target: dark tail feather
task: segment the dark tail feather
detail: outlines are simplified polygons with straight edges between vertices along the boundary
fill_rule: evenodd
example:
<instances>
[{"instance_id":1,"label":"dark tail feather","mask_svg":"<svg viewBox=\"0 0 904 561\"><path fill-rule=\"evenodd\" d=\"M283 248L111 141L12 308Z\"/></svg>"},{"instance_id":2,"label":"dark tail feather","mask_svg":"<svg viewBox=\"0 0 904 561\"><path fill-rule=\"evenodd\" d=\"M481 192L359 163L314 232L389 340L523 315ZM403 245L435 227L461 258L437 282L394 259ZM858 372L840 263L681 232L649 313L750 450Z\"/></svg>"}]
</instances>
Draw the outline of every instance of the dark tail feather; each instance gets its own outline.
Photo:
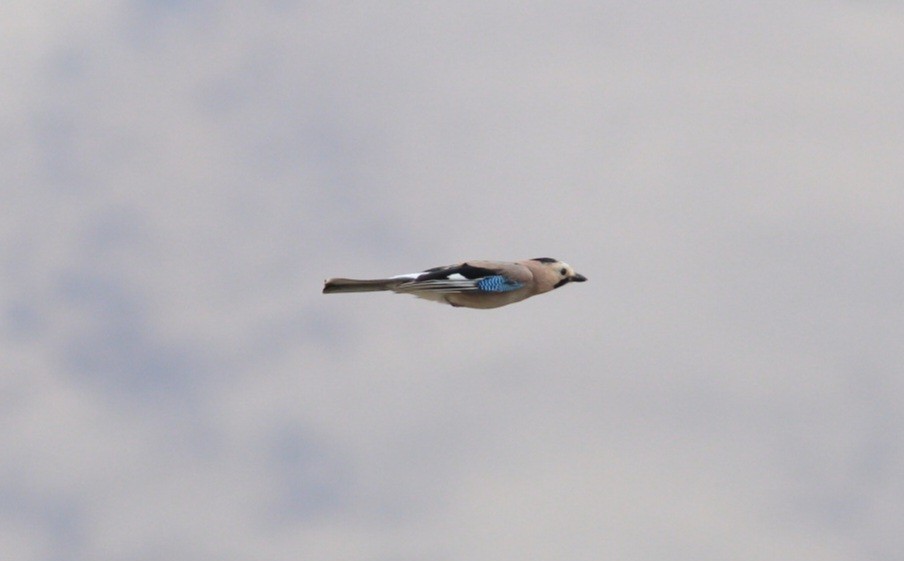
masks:
<instances>
[{"instance_id":1,"label":"dark tail feather","mask_svg":"<svg viewBox=\"0 0 904 561\"><path fill-rule=\"evenodd\" d=\"M323 294L383 291L390 290L402 283L411 279L384 279L364 280L340 278L333 278L325 281L323 289Z\"/></svg>"}]
</instances>

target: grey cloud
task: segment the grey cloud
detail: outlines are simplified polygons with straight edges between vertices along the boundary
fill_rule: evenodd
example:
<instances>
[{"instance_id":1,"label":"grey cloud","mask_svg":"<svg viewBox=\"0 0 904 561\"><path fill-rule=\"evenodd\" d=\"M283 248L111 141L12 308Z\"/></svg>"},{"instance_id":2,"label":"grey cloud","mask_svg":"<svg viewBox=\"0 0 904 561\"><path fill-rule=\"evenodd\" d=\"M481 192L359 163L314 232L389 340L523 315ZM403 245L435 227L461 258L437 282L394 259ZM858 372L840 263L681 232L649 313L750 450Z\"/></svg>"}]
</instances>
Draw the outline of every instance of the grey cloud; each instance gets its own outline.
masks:
<instances>
[{"instance_id":1,"label":"grey cloud","mask_svg":"<svg viewBox=\"0 0 904 561\"><path fill-rule=\"evenodd\" d=\"M6 216L0 225L2 388L0 547L22 559L191 559L202 557L337 559L600 559L892 559L899 553L901 421L900 219L901 9L889 3L664 6L654 3L547 7L502 3L408 7L290 3L133 2L56 10L11 34L21 49L0 64L13 79L0 90ZM487 314L376 294L328 299L319 293L325 276L399 274L469 258L516 259L542 255L564 259L592 280L539 301Z\"/></svg>"}]
</instances>

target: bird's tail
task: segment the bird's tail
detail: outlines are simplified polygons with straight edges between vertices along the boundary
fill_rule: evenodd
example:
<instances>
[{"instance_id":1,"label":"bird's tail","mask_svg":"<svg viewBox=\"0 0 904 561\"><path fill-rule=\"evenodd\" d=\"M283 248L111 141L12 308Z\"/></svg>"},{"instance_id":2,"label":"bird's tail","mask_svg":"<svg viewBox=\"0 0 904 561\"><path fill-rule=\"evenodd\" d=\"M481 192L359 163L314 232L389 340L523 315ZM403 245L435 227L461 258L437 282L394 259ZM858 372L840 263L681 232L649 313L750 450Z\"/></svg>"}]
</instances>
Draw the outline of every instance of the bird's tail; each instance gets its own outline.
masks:
<instances>
[{"instance_id":1,"label":"bird's tail","mask_svg":"<svg viewBox=\"0 0 904 561\"><path fill-rule=\"evenodd\" d=\"M332 278L325 281L323 289L323 294L381 291L392 290L399 285L411 279L382 279L366 280L339 278Z\"/></svg>"}]
</instances>

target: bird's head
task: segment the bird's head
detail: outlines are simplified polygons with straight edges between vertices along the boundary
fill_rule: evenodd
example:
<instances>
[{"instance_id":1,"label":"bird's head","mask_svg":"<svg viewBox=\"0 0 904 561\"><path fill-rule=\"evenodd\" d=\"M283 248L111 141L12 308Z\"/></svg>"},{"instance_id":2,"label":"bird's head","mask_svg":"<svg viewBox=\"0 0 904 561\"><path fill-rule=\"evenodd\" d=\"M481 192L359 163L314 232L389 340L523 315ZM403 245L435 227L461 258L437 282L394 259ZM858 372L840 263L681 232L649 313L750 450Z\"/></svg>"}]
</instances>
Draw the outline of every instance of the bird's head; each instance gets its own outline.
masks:
<instances>
[{"instance_id":1,"label":"bird's head","mask_svg":"<svg viewBox=\"0 0 904 561\"><path fill-rule=\"evenodd\" d=\"M544 257L531 259L533 261L538 262L554 276L554 283L552 289L557 288L571 282L583 282L588 281L586 277L574 271L570 265L552 258Z\"/></svg>"}]
</instances>

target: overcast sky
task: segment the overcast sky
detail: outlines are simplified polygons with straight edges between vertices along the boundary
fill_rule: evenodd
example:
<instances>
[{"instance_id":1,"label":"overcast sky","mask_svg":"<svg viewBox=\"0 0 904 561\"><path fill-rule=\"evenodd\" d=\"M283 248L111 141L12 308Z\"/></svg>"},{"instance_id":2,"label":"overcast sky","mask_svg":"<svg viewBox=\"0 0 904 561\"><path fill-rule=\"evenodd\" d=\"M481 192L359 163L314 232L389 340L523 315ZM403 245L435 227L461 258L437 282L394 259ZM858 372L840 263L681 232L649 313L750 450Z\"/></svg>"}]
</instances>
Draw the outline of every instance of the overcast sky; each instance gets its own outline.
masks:
<instances>
[{"instance_id":1,"label":"overcast sky","mask_svg":"<svg viewBox=\"0 0 904 561\"><path fill-rule=\"evenodd\" d=\"M14 0L0 13L0 305L0 549L6 559L72 561L237 559L323 561L653 561L898 560L904 548L904 6L898 0L753 2L401 3ZM458 309L391 294L323 295L326 276L382 277L470 259L513 260L543 256L565 260L591 280L496 311Z\"/></svg>"}]
</instances>

